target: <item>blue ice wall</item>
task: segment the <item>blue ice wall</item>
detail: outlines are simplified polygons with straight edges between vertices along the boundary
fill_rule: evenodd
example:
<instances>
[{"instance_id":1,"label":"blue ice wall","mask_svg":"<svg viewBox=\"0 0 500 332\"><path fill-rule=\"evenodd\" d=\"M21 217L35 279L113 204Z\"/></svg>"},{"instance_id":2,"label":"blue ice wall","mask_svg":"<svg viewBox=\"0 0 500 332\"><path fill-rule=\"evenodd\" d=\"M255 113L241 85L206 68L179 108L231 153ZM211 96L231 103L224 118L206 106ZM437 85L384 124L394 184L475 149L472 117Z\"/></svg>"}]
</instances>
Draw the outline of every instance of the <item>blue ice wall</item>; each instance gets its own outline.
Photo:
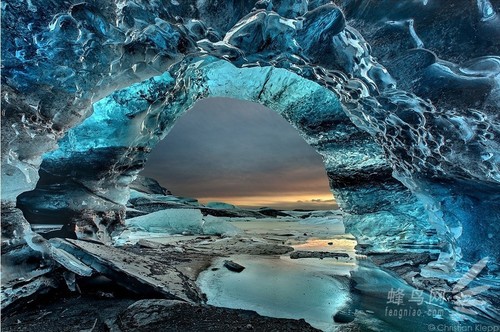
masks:
<instances>
[{"instance_id":1,"label":"blue ice wall","mask_svg":"<svg viewBox=\"0 0 500 332\"><path fill-rule=\"evenodd\" d=\"M35 187L42 154L54 149L64 134L91 114L93 104L97 115L109 114L76 130L61 142L62 149L41 170L54 186L69 178L92 196L120 207L127 200L127 186L145 162L149 148L166 133L177 117L198 99L212 95L236 97L265 104L287 118L325 158L325 163L335 194L348 214L345 221L367 249L421 250L420 242L429 250L440 248L443 260L432 268L447 272L463 254L468 260L487 254L498 258L498 207L495 203L499 189L499 82L500 78L498 4L494 1L402 1L397 7L384 0L376 7L373 2L339 1L337 5L324 1L232 1L228 2L196 1L175 2L157 1L101 1L53 3L36 0L29 2L9 1L2 5L2 53L2 108L5 114L2 124L2 202L12 205L18 195ZM153 77L149 84L115 93L102 110L98 101L116 91ZM87 164L85 177L74 168ZM94 134L94 142L81 138ZM446 243L437 242L434 232ZM157 91L145 91L158 84ZM423 225L427 213L429 224ZM118 216L109 225L120 221ZM472 245L484 241L484 246Z\"/></svg>"},{"instance_id":2,"label":"blue ice wall","mask_svg":"<svg viewBox=\"0 0 500 332\"><path fill-rule=\"evenodd\" d=\"M391 176L391 169L386 160L382 149L369 134L358 128L350 121L337 94L316 83L284 69L269 67L238 68L228 62L209 57L192 60L183 70L183 74L176 84L171 75L167 73L119 91L94 104L94 114L80 125L70 130L60 142L60 148L45 156L42 168L44 172L64 178L74 179L115 203L126 202L128 191L126 186L143 166L149 152L161 138L165 136L178 118L200 98L211 97L225 97L236 98L260 103L282 115L323 157L333 193L338 203L345 213L345 223L348 231L356 235L361 248L367 251L440 251L441 243L427 221L427 214L422 204L400 183ZM47 194L46 188L52 184L47 176L43 176L44 185L40 184L34 192L23 194L19 200L26 208L37 206L36 199L37 192ZM106 159L100 162L104 173L96 170L94 165L99 158ZM70 172L64 165L73 165ZM89 209L88 205L82 205L80 209ZM183 88L176 90L175 85Z\"/></svg>"}]
</instances>

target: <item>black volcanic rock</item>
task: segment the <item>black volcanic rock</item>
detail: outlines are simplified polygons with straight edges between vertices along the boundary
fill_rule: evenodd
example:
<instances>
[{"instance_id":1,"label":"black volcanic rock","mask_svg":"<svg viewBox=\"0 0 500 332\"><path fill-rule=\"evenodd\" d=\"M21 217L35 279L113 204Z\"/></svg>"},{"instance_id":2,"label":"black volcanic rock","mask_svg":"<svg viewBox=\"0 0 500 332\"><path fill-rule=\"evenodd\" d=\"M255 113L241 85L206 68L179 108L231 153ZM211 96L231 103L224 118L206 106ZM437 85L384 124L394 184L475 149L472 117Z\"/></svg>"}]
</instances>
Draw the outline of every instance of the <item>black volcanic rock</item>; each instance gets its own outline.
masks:
<instances>
[{"instance_id":1,"label":"black volcanic rock","mask_svg":"<svg viewBox=\"0 0 500 332\"><path fill-rule=\"evenodd\" d=\"M245 267L241 265L230 260L225 260L224 263L224 268L225 266L228 270L239 273L243 271L245 268Z\"/></svg>"},{"instance_id":2,"label":"black volcanic rock","mask_svg":"<svg viewBox=\"0 0 500 332\"><path fill-rule=\"evenodd\" d=\"M317 258L321 259L326 258L333 258L338 259L340 258L345 259L349 259L349 255L346 253L329 252L315 251L293 251L290 255L291 260L292 259L311 258Z\"/></svg>"},{"instance_id":3,"label":"black volcanic rock","mask_svg":"<svg viewBox=\"0 0 500 332\"><path fill-rule=\"evenodd\" d=\"M131 332L154 331L189 332L210 331L246 331L250 330L259 331L304 332L320 331L306 323L303 319L299 320L265 317L259 315L253 311L245 310L222 308L204 305L194 305L178 301L164 300L143 300L135 303L121 313L114 324L119 329L115 331Z\"/></svg>"}]
</instances>

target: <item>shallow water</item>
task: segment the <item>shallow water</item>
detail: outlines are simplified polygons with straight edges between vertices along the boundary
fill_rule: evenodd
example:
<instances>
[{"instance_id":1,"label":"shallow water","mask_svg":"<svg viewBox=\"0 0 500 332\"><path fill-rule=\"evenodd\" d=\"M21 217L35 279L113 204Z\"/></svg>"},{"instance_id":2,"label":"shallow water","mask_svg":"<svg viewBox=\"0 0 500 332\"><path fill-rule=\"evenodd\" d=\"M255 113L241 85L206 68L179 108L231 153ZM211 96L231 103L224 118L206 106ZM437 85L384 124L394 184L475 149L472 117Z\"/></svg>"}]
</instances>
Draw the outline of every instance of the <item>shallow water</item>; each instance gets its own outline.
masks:
<instances>
[{"instance_id":1,"label":"shallow water","mask_svg":"<svg viewBox=\"0 0 500 332\"><path fill-rule=\"evenodd\" d=\"M481 320L464 321L465 317L456 312L446 303L435 303L428 294L422 294L422 304L408 302L415 289L405 283L400 279L372 265L362 262L356 263L338 262L334 259L302 259L294 260L284 256L280 257L236 255L227 258L246 267L241 273L232 272L223 267L224 258L216 260L211 268L201 273L197 281L199 287L207 296L207 303L216 306L252 310L264 316L297 319L303 318L314 327L329 332L336 331L340 325L333 321L333 316L341 309L345 311L346 305L356 312L356 323L362 328L374 331L394 332L398 331L413 332L427 331L438 326L453 328L474 328L489 325ZM388 294L398 289L406 298L404 304L393 304L388 301ZM349 282L350 277L356 284L356 294L350 293Z\"/></svg>"},{"instance_id":2,"label":"shallow water","mask_svg":"<svg viewBox=\"0 0 500 332\"><path fill-rule=\"evenodd\" d=\"M246 267L241 273L232 272L223 267L224 258L217 260L210 269L201 273L198 279L198 285L207 296L209 304L223 307L247 309L255 311L262 315L274 317L298 319L303 318L314 327L327 331L333 331L334 325L333 316L344 304L348 298L349 290L347 282L348 272L356 266L352 263L338 263L331 259L326 259L321 262L317 259L308 259L294 260L284 257L271 257L240 255L236 255L228 258Z\"/></svg>"},{"instance_id":3,"label":"shallow water","mask_svg":"<svg viewBox=\"0 0 500 332\"><path fill-rule=\"evenodd\" d=\"M333 317L340 309L355 313L356 319L355 323L363 330L391 332L397 331L412 332L426 331L433 327L440 326L455 328L473 328L490 325L477 317L471 321L459 314L448 303L437 303L427 294L423 294L423 303L416 304L410 300L416 290L407 284L400 278L379 268L355 255L354 247L357 241L350 235L341 233L339 227L321 224L308 225L307 235L302 223L295 221L274 221L260 220L255 221L235 222L247 237L261 241L278 242L292 246L295 250L343 252L349 254L350 258L337 260L332 258L318 259L314 258L292 259L288 256L236 255L215 260L210 268L200 274L197 281L199 287L207 296L208 304L223 307L253 310L264 316L298 319L302 318L315 327L328 332L337 330L338 324L334 323ZM132 232L123 238L130 242L145 237L154 242L174 244L195 238L197 236L174 236L160 233L138 234ZM223 267L224 259L230 259L246 267L241 273L232 272ZM389 294L399 290L404 296L404 304L394 304L389 301Z\"/></svg>"},{"instance_id":4,"label":"shallow water","mask_svg":"<svg viewBox=\"0 0 500 332\"><path fill-rule=\"evenodd\" d=\"M314 224L311 220L309 224L305 220L288 218L289 219L273 219L256 219L244 221L238 220L230 220L233 225L241 229L246 233L255 234L267 234L271 233L276 234L282 234L286 233L295 234L302 234L306 233L310 236L321 237L327 237L333 235L338 235L345 234L345 230L341 220L332 219L329 224L321 223Z\"/></svg>"},{"instance_id":5,"label":"shallow water","mask_svg":"<svg viewBox=\"0 0 500 332\"><path fill-rule=\"evenodd\" d=\"M365 261L358 261L354 249L356 242L349 234L340 235L335 232L320 232L321 225L312 228L323 236L303 239L288 240L295 250L344 252L349 254L350 259L338 260L330 258L318 259L314 258L292 259L287 256L266 256L234 255L227 258L247 267L240 273L231 272L222 266L225 259L217 259L210 268L200 274L197 282L199 287L207 296L208 304L224 307L253 310L262 315L281 318L304 319L313 326L324 331L335 331L339 325L333 321L333 316L348 303L348 309L356 312L356 322L362 328L377 331L424 331L435 326L461 326L469 323L452 323L459 318L448 305L434 303L425 293L422 304L416 305L408 300L415 290L401 279ZM281 233L286 230L296 232L293 228L301 225L293 222L283 223L276 222L263 225L259 223L245 223L244 232L265 235ZM405 305L395 305L388 303L388 294L395 289L405 292L406 300ZM399 309L413 309L423 312L422 316L416 317L411 313L399 315ZM349 280L354 280L356 290L354 295L349 287ZM389 313L390 310L398 309L398 316Z\"/></svg>"},{"instance_id":6,"label":"shallow water","mask_svg":"<svg viewBox=\"0 0 500 332\"><path fill-rule=\"evenodd\" d=\"M353 259L346 261L339 261L330 258L322 259L312 258L293 260L286 256L266 256L234 255L227 258L245 266L245 270L240 273L231 272L222 266L225 259L219 259L214 262L211 268L201 273L197 281L200 288L207 296L207 303L216 306L253 310L264 316L296 319L303 318L314 327L327 331L333 331L335 327L333 316L347 301L349 294L348 278L351 270L356 268L354 253L355 240L344 234L343 223L317 224L305 224L289 220L281 221L273 220L258 220L251 222L232 222L247 234L264 235L295 234L286 242L297 250L348 252Z\"/></svg>"}]
</instances>

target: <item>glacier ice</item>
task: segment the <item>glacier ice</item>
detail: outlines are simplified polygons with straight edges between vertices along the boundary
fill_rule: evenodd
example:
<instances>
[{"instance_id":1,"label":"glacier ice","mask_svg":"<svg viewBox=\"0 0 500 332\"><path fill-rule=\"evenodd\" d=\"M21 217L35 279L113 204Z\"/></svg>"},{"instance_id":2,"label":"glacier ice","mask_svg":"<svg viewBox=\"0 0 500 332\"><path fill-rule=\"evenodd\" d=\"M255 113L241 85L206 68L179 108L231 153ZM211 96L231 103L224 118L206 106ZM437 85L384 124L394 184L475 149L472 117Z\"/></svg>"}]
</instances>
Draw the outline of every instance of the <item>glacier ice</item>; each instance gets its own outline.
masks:
<instances>
[{"instance_id":1,"label":"glacier ice","mask_svg":"<svg viewBox=\"0 0 500 332\"><path fill-rule=\"evenodd\" d=\"M194 234L199 231L202 223L202 215L199 210L191 209L170 209L154 212L146 215L133 218L126 220L126 226L140 228L140 229L152 232L157 231L163 231L170 232L173 234L180 234L184 232Z\"/></svg>"},{"instance_id":2,"label":"glacier ice","mask_svg":"<svg viewBox=\"0 0 500 332\"><path fill-rule=\"evenodd\" d=\"M209 203L205 204L207 207L215 209L234 209L237 208L233 205L228 203L220 202L207 202Z\"/></svg>"},{"instance_id":3,"label":"glacier ice","mask_svg":"<svg viewBox=\"0 0 500 332\"><path fill-rule=\"evenodd\" d=\"M202 233L205 234L219 235L228 236L234 236L242 231L228 221L223 218L208 215L208 216L203 217L203 221L201 227Z\"/></svg>"},{"instance_id":4,"label":"glacier ice","mask_svg":"<svg viewBox=\"0 0 500 332\"><path fill-rule=\"evenodd\" d=\"M27 219L75 223L86 229L90 238L110 243L110 234L123 223L130 187L156 143L167 135L177 119L199 99L210 97L232 97L260 103L281 114L323 156L332 191L344 213L345 229L357 237L362 252L440 251L442 257L435 267L448 272L460 259L469 263L490 255L489 270L498 272L500 197L499 147L500 61L498 54L500 28L495 1L400 1L396 7L389 1L295 1L290 0L232 1L76 1L8 0L2 4L2 207L19 206ZM33 244L22 237L6 231L6 243ZM2 219L2 228L17 229ZM15 219L18 226L25 223L22 217Z\"/></svg>"},{"instance_id":5,"label":"glacier ice","mask_svg":"<svg viewBox=\"0 0 500 332\"><path fill-rule=\"evenodd\" d=\"M125 224L128 228L137 229L153 233L158 232L169 234L196 234L219 235L235 235L239 232L238 228L232 225L227 221L222 218L211 216L203 216L199 209L166 209L147 214L147 215L126 219Z\"/></svg>"}]
</instances>

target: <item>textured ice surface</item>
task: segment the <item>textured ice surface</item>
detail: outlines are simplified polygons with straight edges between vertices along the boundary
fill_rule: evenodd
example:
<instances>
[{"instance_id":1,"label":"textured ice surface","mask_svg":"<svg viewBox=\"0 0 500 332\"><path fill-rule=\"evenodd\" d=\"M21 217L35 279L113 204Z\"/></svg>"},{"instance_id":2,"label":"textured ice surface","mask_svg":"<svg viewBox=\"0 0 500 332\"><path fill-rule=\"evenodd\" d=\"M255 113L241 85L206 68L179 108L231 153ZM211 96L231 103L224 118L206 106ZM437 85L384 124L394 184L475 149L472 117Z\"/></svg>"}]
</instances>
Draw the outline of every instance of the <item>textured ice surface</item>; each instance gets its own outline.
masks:
<instances>
[{"instance_id":1,"label":"textured ice surface","mask_svg":"<svg viewBox=\"0 0 500 332\"><path fill-rule=\"evenodd\" d=\"M201 211L193 209L191 210L185 209L171 209L167 210L164 210L151 213L147 215L133 218L126 220L126 226L138 228L149 231L169 231L175 234L179 234L183 232L187 232L194 233L200 230L201 225L203 221Z\"/></svg>"},{"instance_id":2,"label":"textured ice surface","mask_svg":"<svg viewBox=\"0 0 500 332\"><path fill-rule=\"evenodd\" d=\"M210 216L203 216L199 209L167 209L140 216L126 220L125 225L131 228L136 228L150 232L157 232L173 234L200 234L223 235L234 235L238 233L238 229L222 218Z\"/></svg>"},{"instance_id":3,"label":"textured ice surface","mask_svg":"<svg viewBox=\"0 0 500 332\"><path fill-rule=\"evenodd\" d=\"M203 234L218 235L232 236L237 234L241 231L239 229L223 218L220 218L208 215L203 217L203 221L201 226L201 230Z\"/></svg>"},{"instance_id":4,"label":"textured ice surface","mask_svg":"<svg viewBox=\"0 0 500 332\"><path fill-rule=\"evenodd\" d=\"M337 5L321 0L307 1L163 1L19 1L13 0L2 3L2 205L18 202L29 219L60 217L92 226L93 237L106 241L110 232L123 221L129 185L142 168L148 153L168 132L178 118L198 99L212 96L238 98L261 103L285 117L323 157L333 193L345 214L346 229L360 239L360 247L367 251L441 250L442 256L436 267L446 272L462 257L470 263L489 254L491 272L498 268L499 242L499 142L500 60L498 53L500 30L497 1L400 1L396 7L391 1L337 1ZM34 192L18 195L36 187Z\"/></svg>"}]
</instances>

